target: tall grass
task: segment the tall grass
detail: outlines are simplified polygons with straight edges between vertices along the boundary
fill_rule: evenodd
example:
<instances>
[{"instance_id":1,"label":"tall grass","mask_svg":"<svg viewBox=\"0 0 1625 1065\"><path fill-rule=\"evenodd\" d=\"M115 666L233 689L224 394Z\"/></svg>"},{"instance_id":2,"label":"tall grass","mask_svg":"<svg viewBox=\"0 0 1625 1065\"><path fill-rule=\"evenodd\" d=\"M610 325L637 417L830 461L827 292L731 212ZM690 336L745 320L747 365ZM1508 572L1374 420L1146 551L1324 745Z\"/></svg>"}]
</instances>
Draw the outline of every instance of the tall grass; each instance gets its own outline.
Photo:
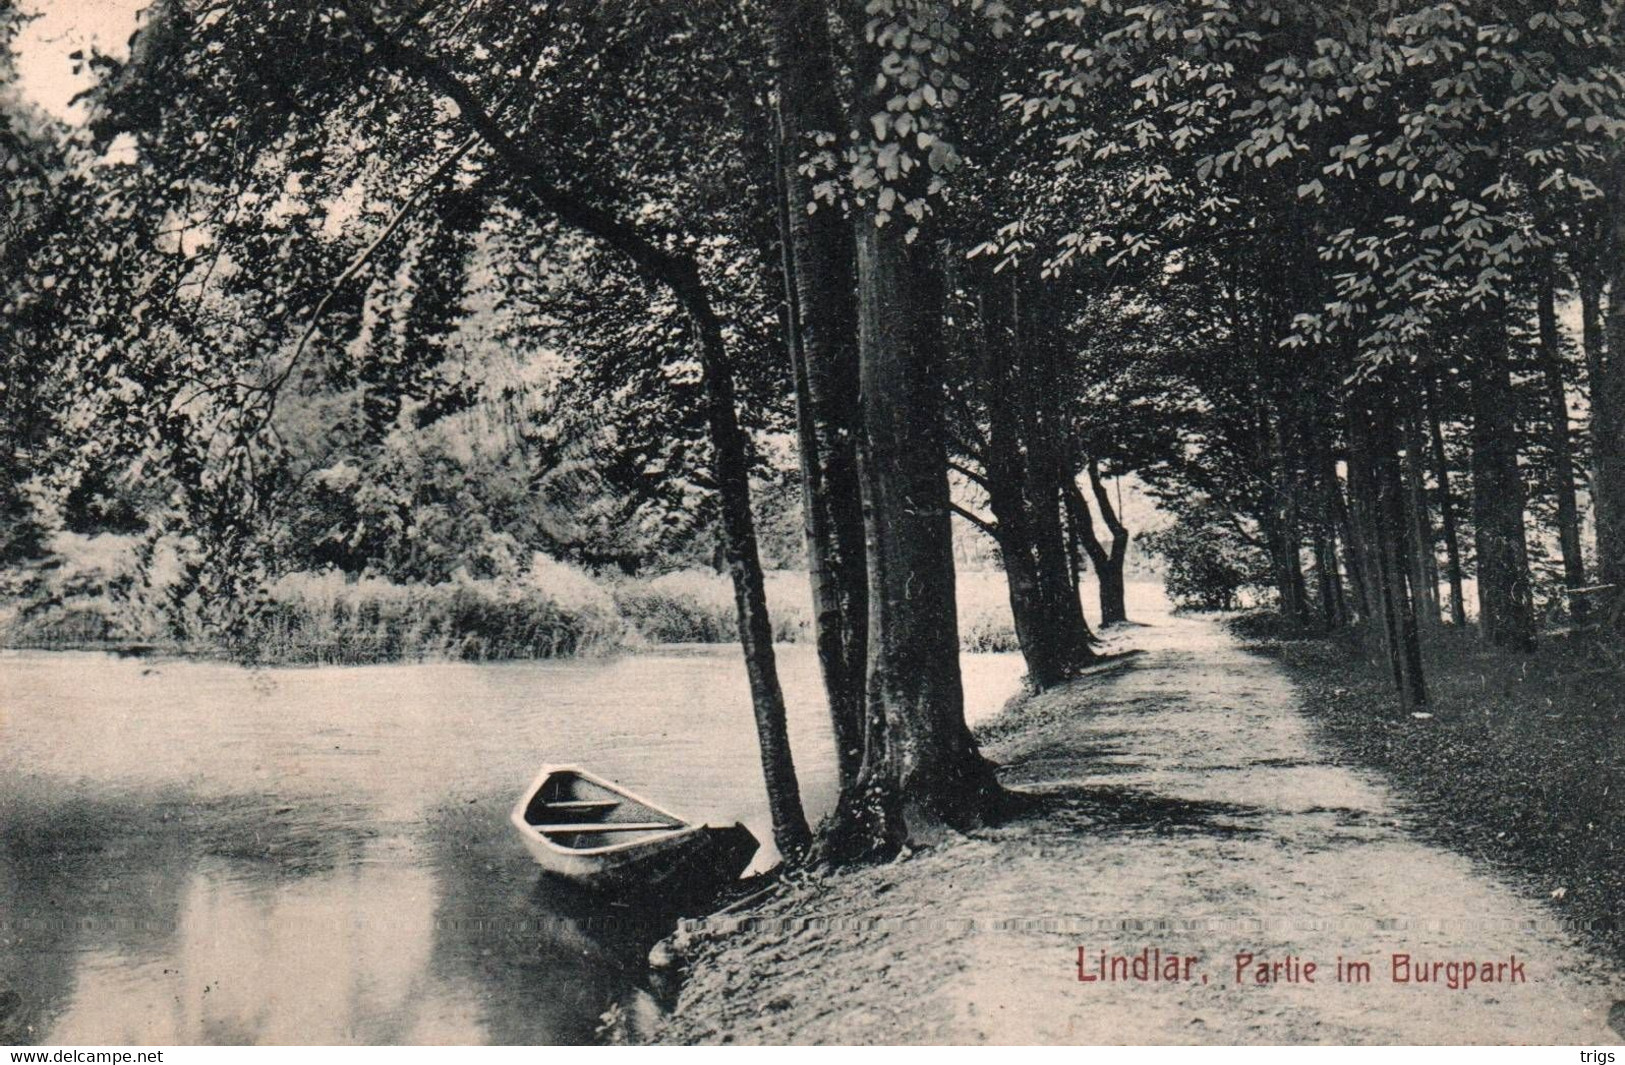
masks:
<instances>
[{"instance_id":1,"label":"tall grass","mask_svg":"<svg viewBox=\"0 0 1625 1065\"><path fill-rule=\"evenodd\" d=\"M295 574L280 579L269 589L269 603L251 621L253 649L261 660L282 663L350 664L432 658L474 661L564 657L603 652L620 646L625 627L610 598L583 575L556 562L539 561L521 581L461 579L434 585L399 585L376 577L350 581L338 574Z\"/></svg>"},{"instance_id":2,"label":"tall grass","mask_svg":"<svg viewBox=\"0 0 1625 1065\"><path fill-rule=\"evenodd\" d=\"M618 610L642 638L650 643L724 643L738 639L737 617L731 579L725 575L702 571L686 570L644 579L626 579L613 584L613 599ZM812 639L812 612L806 574L774 570L766 575L766 592L775 641L793 643Z\"/></svg>"},{"instance_id":3,"label":"tall grass","mask_svg":"<svg viewBox=\"0 0 1625 1065\"><path fill-rule=\"evenodd\" d=\"M538 554L520 576L477 580L466 575L442 584L400 584L378 577L355 579L336 572L289 574L275 581L249 617L241 642L228 649L212 643L200 618L174 616L193 609L199 591L179 596L184 568L177 545L161 544L146 572L138 565L139 541L134 537L60 535L53 543L52 561L0 587L0 646L55 648L159 643L203 654L245 654L267 663L351 664L430 659L485 660L564 657L607 652L630 644L729 643L739 638L732 584L727 575L692 569L648 578L601 578ZM1016 650L1003 574L972 571L957 578L961 648L972 653ZM813 613L807 575L798 571L769 571L765 587L776 642L812 642Z\"/></svg>"},{"instance_id":4,"label":"tall grass","mask_svg":"<svg viewBox=\"0 0 1625 1065\"><path fill-rule=\"evenodd\" d=\"M737 640L738 633L731 581L725 575L688 570L646 579L630 579L616 582L613 593L616 607L643 639L650 643L722 643ZM975 571L959 574L957 581L960 645L965 652L1007 652L1018 650L1003 573ZM813 614L807 574L795 571L773 571L766 574L766 592L776 642L810 642L813 638Z\"/></svg>"}]
</instances>

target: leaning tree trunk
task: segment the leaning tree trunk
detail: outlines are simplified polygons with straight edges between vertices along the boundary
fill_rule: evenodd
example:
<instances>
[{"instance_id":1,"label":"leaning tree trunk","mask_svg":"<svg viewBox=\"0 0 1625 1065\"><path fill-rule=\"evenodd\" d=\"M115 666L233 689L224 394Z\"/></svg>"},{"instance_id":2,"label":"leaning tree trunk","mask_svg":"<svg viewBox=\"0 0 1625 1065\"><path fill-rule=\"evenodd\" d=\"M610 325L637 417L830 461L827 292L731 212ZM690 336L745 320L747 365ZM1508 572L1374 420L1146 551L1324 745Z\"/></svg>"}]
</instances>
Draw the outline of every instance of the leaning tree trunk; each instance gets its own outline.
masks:
<instances>
[{"instance_id":1,"label":"leaning tree trunk","mask_svg":"<svg viewBox=\"0 0 1625 1065\"><path fill-rule=\"evenodd\" d=\"M1424 387L1427 403L1426 416L1431 450L1438 480L1438 495L1442 534L1446 551L1447 577L1450 589L1452 623L1459 628L1467 624L1464 595L1464 580L1455 505L1450 486L1448 457L1443 438L1441 407L1434 370L1430 367L1425 370Z\"/></svg>"},{"instance_id":2,"label":"leaning tree trunk","mask_svg":"<svg viewBox=\"0 0 1625 1065\"><path fill-rule=\"evenodd\" d=\"M1122 589L1120 561L1116 571L1118 579L1114 582L1107 574L1113 569L1113 551L1102 544L1094 529L1092 515L1085 496L1074 478L1064 487L1067 516L1074 538L1090 561L1097 575L1102 626L1126 620L1126 607Z\"/></svg>"},{"instance_id":3,"label":"leaning tree trunk","mask_svg":"<svg viewBox=\"0 0 1625 1065\"><path fill-rule=\"evenodd\" d=\"M1556 495L1558 529L1570 618L1577 623L1586 620L1589 605L1580 591L1586 584L1575 483L1563 353L1555 303L1555 281L1549 261L1537 294L1540 350L1548 413L1548 445L1552 453L1554 490Z\"/></svg>"},{"instance_id":4,"label":"leaning tree trunk","mask_svg":"<svg viewBox=\"0 0 1625 1065\"><path fill-rule=\"evenodd\" d=\"M1473 514L1480 627L1484 638L1497 647L1527 649L1533 642L1533 617L1524 520L1525 491L1518 463L1514 398L1508 361L1504 305L1486 307L1477 326L1471 364Z\"/></svg>"},{"instance_id":5,"label":"leaning tree trunk","mask_svg":"<svg viewBox=\"0 0 1625 1065\"><path fill-rule=\"evenodd\" d=\"M791 753L784 700L776 668L772 627L766 604L765 584L750 503L748 446L737 420L732 376L729 371L720 324L705 302L690 306L701 341L701 367L722 521L724 552L733 585L740 635L757 726L760 756L778 850L789 861L803 854L812 841Z\"/></svg>"},{"instance_id":6,"label":"leaning tree trunk","mask_svg":"<svg viewBox=\"0 0 1625 1065\"><path fill-rule=\"evenodd\" d=\"M642 275L667 288L687 313L697 333L707 420L721 512L724 549L733 582L740 635L755 714L761 758L777 846L787 858L802 852L811 840L793 764L782 692L778 678L750 497L748 440L738 424L732 375L722 330L696 262L650 238L633 222L551 183L546 165L514 140L462 81L433 58L403 44L375 23L364 5L344 5L352 21L372 45L374 58L386 68L418 78L457 104L459 115L495 153L521 188L549 216L600 241L627 260Z\"/></svg>"},{"instance_id":7,"label":"leaning tree trunk","mask_svg":"<svg viewBox=\"0 0 1625 1065\"><path fill-rule=\"evenodd\" d=\"M860 463L867 551L869 619L865 755L860 776L860 808L839 821L843 834L861 824L862 835L831 840L836 856L893 848L934 832L937 826L980 823L998 791L990 765L981 757L964 719L958 653L953 562L936 333L942 312L918 260L925 249L906 243L900 224L877 226L873 204L853 218L857 258L862 429Z\"/></svg>"},{"instance_id":8,"label":"leaning tree trunk","mask_svg":"<svg viewBox=\"0 0 1625 1065\"><path fill-rule=\"evenodd\" d=\"M772 6L775 54L780 68L777 153L780 175L780 230L791 352L796 375L798 439L803 478L804 517L815 615L815 641L829 704L836 750L840 795L847 796L855 786L862 759L868 608L861 493L857 465L858 372L854 248L851 228L837 209L807 210L813 201L809 178L800 170L799 159L810 134L842 128L823 4L806 0L787 0ZM836 810L852 808L841 801Z\"/></svg>"}]
</instances>

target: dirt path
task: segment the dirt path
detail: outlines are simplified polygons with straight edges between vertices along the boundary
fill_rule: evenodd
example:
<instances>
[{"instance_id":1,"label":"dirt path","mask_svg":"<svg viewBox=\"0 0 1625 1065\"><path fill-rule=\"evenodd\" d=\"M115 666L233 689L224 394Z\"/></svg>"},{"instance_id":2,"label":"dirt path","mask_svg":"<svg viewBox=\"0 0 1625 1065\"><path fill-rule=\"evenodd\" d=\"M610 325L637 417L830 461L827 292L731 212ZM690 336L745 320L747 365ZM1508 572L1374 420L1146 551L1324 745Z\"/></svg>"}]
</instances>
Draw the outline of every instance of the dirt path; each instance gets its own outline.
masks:
<instances>
[{"instance_id":1,"label":"dirt path","mask_svg":"<svg viewBox=\"0 0 1625 1065\"><path fill-rule=\"evenodd\" d=\"M1243 650L1212 620L1177 618L1125 634L1144 654L1027 704L991 725L985 746L1011 785L1050 797L1043 812L892 864L802 883L751 914L751 922L695 938L692 975L660 1037L665 1041L1224 1043L1618 1043L1607 1015L1625 995L1625 979L1583 951L1543 905L1521 897L1466 859L1420 841L1407 828L1403 800L1374 778L1327 761L1312 741L1295 692L1274 664ZM1078 948L1094 974L1101 954L1197 956L1189 980L1079 982ZM1451 989L1443 983L1394 982L1392 955L1418 962L1509 962L1498 974L1527 980ZM1235 955L1317 964L1313 982L1256 984L1256 965L1237 982ZM1337 959L1370 963L1370 983L1337 982Z\"/></svg>"}]
</instances>

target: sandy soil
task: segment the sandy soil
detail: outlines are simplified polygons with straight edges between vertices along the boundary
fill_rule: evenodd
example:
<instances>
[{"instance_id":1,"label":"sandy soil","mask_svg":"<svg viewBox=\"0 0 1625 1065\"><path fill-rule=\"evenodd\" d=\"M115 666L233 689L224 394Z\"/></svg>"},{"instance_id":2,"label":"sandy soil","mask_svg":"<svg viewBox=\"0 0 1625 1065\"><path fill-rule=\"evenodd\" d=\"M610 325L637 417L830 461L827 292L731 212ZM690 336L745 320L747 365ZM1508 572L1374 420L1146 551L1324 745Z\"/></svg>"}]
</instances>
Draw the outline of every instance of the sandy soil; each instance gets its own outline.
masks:
<instances>
[{"instance_id":1,"label":"sandy soil","mask_svg":"<svg viewBox=\"0 0 1625 1065\"><path fill-rule=\"evenodd\" d=\"M1313 743L1295 691L1274 663L1246 652L1212 620L1181 618L1126 631L1119 639L1148 652L1013 709L982 731L1008 785L1045 796L1034 814L883 866L794 881L751 910L680 931L673 944L690 968L674 1010L654 1034L663 1042L1044 1043L1619 1043L1607 1019L1625 1012L1625 976L1585 951L1544 903L1519 895L1470 860L1420 840L1402 797L1371 776L1331 762ZM1519 962L1526 980L1464 987L1394 980L1393 954L1421 962ZM1101 956L1134 956L1147 949L1195 959L1188 980L1079 982L1079 948L1092 975ZM1279 982L1258 984L1256 963L1237 980L1236 954L1318 965L1311 984L1283 966ZM1369 962L1371 982L1338 981L1338 960Z\"/></svg>"}]
</instances>

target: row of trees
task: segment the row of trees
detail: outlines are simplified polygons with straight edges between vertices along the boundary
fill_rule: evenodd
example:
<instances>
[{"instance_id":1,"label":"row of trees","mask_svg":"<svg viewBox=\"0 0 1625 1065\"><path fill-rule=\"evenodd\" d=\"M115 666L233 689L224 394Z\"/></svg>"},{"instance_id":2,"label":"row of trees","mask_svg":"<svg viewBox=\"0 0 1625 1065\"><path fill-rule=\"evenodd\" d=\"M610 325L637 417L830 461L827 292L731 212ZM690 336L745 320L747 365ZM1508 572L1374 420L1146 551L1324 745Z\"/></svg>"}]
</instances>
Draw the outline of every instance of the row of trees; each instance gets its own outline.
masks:
<instances>
[{"instance_id":1,"label":"row of trees","mask_svg":"<svg viewBox=\"0 0 1625 1065\"><path fill-rule=\"evenodd\" d=\"M1257 556L1293 624L1358 625L1387 649L1404 699L1426 701L1419 646L1444 606L1460 625L1471 572L1485 638L1513 650L1533 639L1530 531L1557 528L1571 620L1614 626L1625 543L1624 309L1615 308L1622 86L1611 4L1203 1L1016 5L998 0L765 0L719 6L531 0L398 4L343 0L157 0L126 59L105 59L90 126L43 136L10 121L5 151L31 179L9 203L6 356L12 462L0 495L21 514L24 480L74 491L120 470L166 487L151 523L197 539L196 571L227 630L277 566L311 564L301 515L347 530L315 560L360 570L398 544L420 503L377 502L399 439L477 410L503 444L471 502L487 515L552 502L524 538L596 564L617 564L616 539L643 521L678 536L708 512L732 577L779 849L796 856L816 842L799 800L766 610L753 491L763 429L793 433L821 665L836 739L841 801L816 843L834 859L867 854L994 813L1001 795L963 720L950 521L956 512L996 542L1032 684L1063 683L1097 655L1080 603L1080 571L1096 571L1104 621L1124 620L1125 530L1105 481L1135 471L1197 536L1231 537ZM553 365L551 400L539 404L460 354L474 348ZM1572 295L1581 310L1584 359L1574 358L1560 322ZM1582 503L1595 511L1595 573L1583 558ZM433 494L441 478L414 466L412 491Z\"/></svg>"},{"instance_id":2,"label":"row of trees","mask_svg":"<svg viewBox=\"0 0 1625 1065\"><path fill-rule=\"evenodd\" d=\"M1621 561L1621 367L1600 309L1619 267L1619 12L1608 4L1224 5L1083 5L1034 17L1059 47L1020 106L1038 127L1053 132L1058 167L1082 169L1110 159L1129 172L1115 225L1067 228L1054 264L1093 244L1130 257L1155 255L1216 322L1229 364L1184 375L1204 404L1203 473L1180 478L1251 519L1284 617L1296 625L1362 623L1387 649L1401 695L1412 706L1427 701L1419 643L1441 617L1439 550L1443 543L1450 620L1465 623L1464 557L1473 560L1480 631L1496 647L1526 650L1536 633L1529 542L1549 526L1560 546L1564 617L1617 628ZM1596 571L1583 558L1578 475L1588 465L1596 534ZM1583 361L1573 358L1558 317L1570 294L1580 320ZM1465 456L1470 493L1452 475L1451 442ZM1241 468L1216 479L1218 453L1233 455ZM1530 511L1532 490L1550 500L1549 515ZM1576 438L1577 410L1590 430Z\"/></svg>"}]
</instances>

